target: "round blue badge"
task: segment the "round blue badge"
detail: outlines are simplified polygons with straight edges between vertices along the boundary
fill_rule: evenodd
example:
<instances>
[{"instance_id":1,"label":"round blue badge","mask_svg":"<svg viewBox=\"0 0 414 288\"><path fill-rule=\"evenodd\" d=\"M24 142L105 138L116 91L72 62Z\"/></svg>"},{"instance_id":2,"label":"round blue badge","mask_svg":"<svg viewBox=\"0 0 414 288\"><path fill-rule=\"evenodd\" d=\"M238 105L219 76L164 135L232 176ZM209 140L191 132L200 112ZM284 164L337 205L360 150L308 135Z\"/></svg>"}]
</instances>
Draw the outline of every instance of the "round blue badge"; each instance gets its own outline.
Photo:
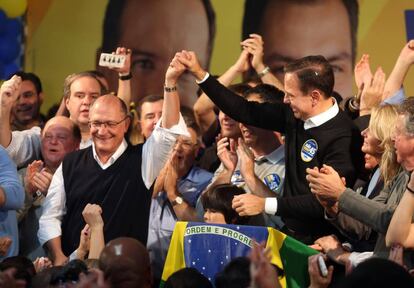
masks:
<instances>
[{"instance_id":1,"label":"round blue badge","mask_svg":"<svg viewBox=\"0 0 414 288\"><path fill-rule=\"evenodd\" d=\"M301 159L305 162L309 162L313 159L317 152L318 148L317 142L313 139L308 139L303 145L301 151Z\"/></svg>"},{"instance_id":2,"label":"round blue badge","mask_svg":"<svg viewBox=\"0 0 414 288\"><path fill-rule=\"evenodd\" d=\"M245 182L243 176L241 174L240 170L235 170L231 178L231 183L237 186L240 186L244 185Z\"/></svg>"},{"instance_id":3,"label":"round blue badge","mask_svg":"<svg viewBox=\"0 0 414 288\"><path fill-rule=\"evenodd\" d=\"M281 179L279 175L275 173L271 174L270 174L264 177L264 181L267 187L268 185L269 189L273 191L273 192L277 192L279 188L281 183Z\"/></svg>"}]
</instances>

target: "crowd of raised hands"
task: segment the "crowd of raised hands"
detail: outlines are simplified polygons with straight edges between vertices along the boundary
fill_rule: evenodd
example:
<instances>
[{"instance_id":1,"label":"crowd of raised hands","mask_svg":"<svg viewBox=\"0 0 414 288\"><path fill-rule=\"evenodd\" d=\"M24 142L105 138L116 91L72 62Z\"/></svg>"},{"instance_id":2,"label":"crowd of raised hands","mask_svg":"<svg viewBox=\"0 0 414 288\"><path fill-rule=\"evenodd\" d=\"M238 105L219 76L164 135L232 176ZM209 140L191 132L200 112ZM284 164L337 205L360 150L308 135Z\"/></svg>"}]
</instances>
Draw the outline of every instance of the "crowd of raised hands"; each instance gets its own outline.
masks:
<instances>
[{"instance_id":1,"label":"crowd of raised hands","mask_svg":"<svg viewBox=\"0 0 414 288\"><path fill-rule=\"evenodd\" d=\"M385 212L390 220L384 232L376 227L369 227L369 233L382 233L390 250L389 260L393 262L375 263L375 259L366 260L368 267L352 262L352 252L346 244L341 242L358 229L344 232L340 241L336 235L327 235L316 240L311 247L320 252L310 257L308 261L308 270L310 281L310 287L328 287L334 282L339 285L352 285L358 281L358 273L364 269L393 269L403 277L411 271L405 265L403 255L406 250L414 247L414 230L412 222L414 209L414 176L404 185L407 189L393 207ZM110 275L113 267L104 270L106 243L104 237L105 224L102 215L102 208L97 204L87 204L82 211L83 221L86 223L79 236L79 246L70 256L61 255L51 260L45 256L34 259L33 266L24 268L31 278L36 274L41 275L46 274L47 279L61 285L75 273L73 287L111 287ZM371 120L386 121L375 117L382 112L384 103L395 105L401 102L401 92L405 78L414 60L414 39L403 47L388 78L381 67L371 69L369 54L364 54L355 66L354 75L357 93L341 106L360 117L371 115ZM265 198L275 194L255 175L255 157L253 149L246 144L242 137L234 138L216 134L217 156L223 168L215 180L215 184L229 183L234 172L238 169L249 187L255 193L235 195L230 207L241 216L253 216L263 213L265 208ZM283 81L275 77L271 70L264 62L263 40L260 35L253 34L240 43L241 53L233 65L217 79L223 86L229 86L236 78L244 73L254 70L258 77L249 80L271 85L284 92ZM322 206L327 217L337 218L342 212L340 199L347 189L346 179L340 175L331 165L324 165L306 169L306 178L311 192ZM271 262L270 251L264 244L254 243L249 257L250 273L250 286L263 288L280 287L277 268ZM46 197L55 172L58 166L49 165L48 158L44 156L26 164L26 171L23 177L24 191L33 198ZM187 70L200 82L204 81L209 75L200 64L195 52L183 50L176 53L165 75L165 88L176 87L178 78ZM161 193L166 193L168 199L174 199L177 194L177 184L181 177L182 172L179 167L179 153L173 149L166 163L158 175L153 187L152 195L155 199ZM11 108L17 99L22 79L16 75L1 85L0 142L6 148L12 140L10 126L2 120L10 118ZM198 99L193 108L195 118L202 134L207 134L213 125L217 125L216 105L204 92ZM28 280L19 276L20 270L13 263L19 263L25 260L17 258L12 260L9 267L6 260L0 266L0 287L26 287ZM122 76L130 74L131 57L129 49L120 47L113 53L127 56L124 67L113 69ZM117 95L126 103L131 103L131 89L129 81L119 81ZM180 221L191 221L197 217L195 210L190 207L184 211L174 209ZM393 165L381 161L382 153L397 153L391 148L377 144L382 150L376 161L380 168L387 169ZM0 238L0 256L6 256L12 244L12 239L6 236ZM388 186L392 181L402 171L389 168L393 171L383 172L382 176ZM347 276L342 284L335 281L334 275L337 265L342 266ZM395 135L388 131L387 136L375 134L376 140L390 143L395 142ZM132 135L139 134L138 121L133 124ZM58 273L51 273L55 264L63 264ZM58 114L65 115L65 103L63 99ZM397 108L392 108L395 117L392 125L396 126ZM109 246L115 251L126 243ZM128 255L119 252L125 261L129 261ZM326 263L326 271L322 271L321 262ZM150 287L153 282L149 280L143 287ZM385 205L388 199L382 201L373 199ZM378 122L385 127L389 123ZM147 277L147 271L139 271ZM377 206L380 211L386 206ZM143 258L148 258L146 249ZM399 271L395 263L403 270ZM367 129L373 128L370 123Z\"/></svg>"}]
</instances>

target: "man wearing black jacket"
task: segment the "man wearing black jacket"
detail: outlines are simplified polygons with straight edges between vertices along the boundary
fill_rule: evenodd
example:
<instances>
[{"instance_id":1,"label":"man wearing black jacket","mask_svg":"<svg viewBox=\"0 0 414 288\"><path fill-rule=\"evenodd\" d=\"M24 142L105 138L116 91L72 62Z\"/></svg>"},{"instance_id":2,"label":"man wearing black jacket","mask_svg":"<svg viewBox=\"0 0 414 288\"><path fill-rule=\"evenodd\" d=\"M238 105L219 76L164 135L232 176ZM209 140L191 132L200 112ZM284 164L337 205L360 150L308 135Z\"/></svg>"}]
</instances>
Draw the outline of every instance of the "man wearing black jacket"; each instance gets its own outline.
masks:
<instances>
[{"instance_id":1,"label":"man wearing black jacket","mask_svg":"<svg viewBox=\"0 0 414 288\"><path fill-rule=\"evenodd\" d=\"M335 100L331 97L334 84L334 77L332 67L323 56L310 56L294 61L285 67L285 76L284 87L285 93L284 104L277 104L249 102L237 96L222 85L201 68L194 52L184 52L186 56L179 59L197 79L200 86L203 90L222 111L238 121L254 126L277 131L285 135L285 142L286 176L283 197L273 198L263 198L247 195L235 197L232 207L242 215L254 215L263 211L281 216L287 227L286 232L305 242L309 243L321 234L332 233L332 227L323 219L323 209L310 191L306 179L306 168L320 168L324 164L334 166L341 176L345 178L348 185L352 186L362 165L361 140L358 130L351 120L339 109ZM262 189L267 189L265 185L261 185Z\"/></svg>"}]
</instances>

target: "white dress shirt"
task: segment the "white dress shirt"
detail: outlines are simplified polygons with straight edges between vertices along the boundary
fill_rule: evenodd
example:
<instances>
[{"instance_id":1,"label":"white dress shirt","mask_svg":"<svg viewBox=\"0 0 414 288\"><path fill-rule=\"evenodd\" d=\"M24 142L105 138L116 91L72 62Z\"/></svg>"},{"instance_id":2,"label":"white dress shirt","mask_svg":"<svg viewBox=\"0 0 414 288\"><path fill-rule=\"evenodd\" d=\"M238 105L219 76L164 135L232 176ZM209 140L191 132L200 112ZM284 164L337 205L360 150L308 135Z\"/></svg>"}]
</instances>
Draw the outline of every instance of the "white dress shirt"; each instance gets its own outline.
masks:
<instances>
[{"instance_id":1,"label":"white dress shirt","mask_svg":"<svg viewBox=\"0 0 414 288\"><path fill-rule=\"evenodd\" d=\"M41 131L40 127L36 126L30 129L22 131L13 131L11 141L9 145L5 148L10 157L15 163L18 168L25 167L32 162L41 158Z\"/></svg>"},{"instance_id":2,"label":"white dress shirt","mask_svg":"<svg viewBox=\"0 0 414 288\"><path fill-rule=\"evenodd\" d=\"M158 122L154 130L151 135L144 144L142 152L142 156L141 169L143 181L147 188L149 189L161 170L168 158L169 153L175 143L176 139L179 135L189 136L185 122L180 113L179 123L168 129L161 127L162 117ZM61 221L66 211L66 195L64 185L64 180L62 172L62 165L60 165L53 176L47 195L42 205L43 210L39 222L38 237L41 245L54 238L61 236ZM106 169L112 165L125 151L127 147L125 139L105 165L98 160L94 146L92 146L94 158L102 169Z\"/></svg>"},{"instance_id":3,"label":"white dress shirt","mask_svg":"<svg viewBox=\"0 0 414 288\"><path fill-rule=\"evenodd\" d=\"M306 130L320 126L335 117L339 112L339 108L337 103L335 99L331 98L334 103L333 104L329 109L323 112L304 121L304 130Z\"/></svg>"}]
</instances>

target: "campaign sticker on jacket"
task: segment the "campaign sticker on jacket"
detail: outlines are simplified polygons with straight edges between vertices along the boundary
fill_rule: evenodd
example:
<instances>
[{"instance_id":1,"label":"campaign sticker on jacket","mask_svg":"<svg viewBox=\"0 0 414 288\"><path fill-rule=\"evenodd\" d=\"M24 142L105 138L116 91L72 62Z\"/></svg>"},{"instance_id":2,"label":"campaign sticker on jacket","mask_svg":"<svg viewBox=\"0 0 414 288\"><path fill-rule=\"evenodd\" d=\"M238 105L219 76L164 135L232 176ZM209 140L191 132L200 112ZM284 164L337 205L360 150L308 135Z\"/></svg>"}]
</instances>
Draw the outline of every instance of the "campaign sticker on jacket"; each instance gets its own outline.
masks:
<instances>
[{"instance_id":1,"label":"campaign sticker on jacket","mask_svg":"<svg viewBox=\"0 0 414 288\"><path fill-rule=\"evenodd\" d=\"M281 179L279 175L275 173L271 173L273 174L266 175L263 180L264 180L264 182L269 188L271 190L274 192L278 191L279 187L280 187Z\"/></svg>"},{"instance_id":2,"label":"campaign sticker on jacket","mask_svg":"<svg viewBox=\"0 0 414 288\"><path fill-rule=\"evenodd\" d=\"M308 139L303 145L301 151L301 159L305 162L309 162L313 159L316 154L318 149L318 145L315 139Z\"/></svg>"},{"instance_id":3,"label":"campaign sticker on jacket","mask_svg":"<svg viewBox=\"0 0 414 288\"><path fill-rule=\"evenodd\" d=\"M244 184L245 182L243 176L241 174L240 170L235 170L231 178L231 183L237 186L245 185Z\"/></svg>"}]
</instances>

